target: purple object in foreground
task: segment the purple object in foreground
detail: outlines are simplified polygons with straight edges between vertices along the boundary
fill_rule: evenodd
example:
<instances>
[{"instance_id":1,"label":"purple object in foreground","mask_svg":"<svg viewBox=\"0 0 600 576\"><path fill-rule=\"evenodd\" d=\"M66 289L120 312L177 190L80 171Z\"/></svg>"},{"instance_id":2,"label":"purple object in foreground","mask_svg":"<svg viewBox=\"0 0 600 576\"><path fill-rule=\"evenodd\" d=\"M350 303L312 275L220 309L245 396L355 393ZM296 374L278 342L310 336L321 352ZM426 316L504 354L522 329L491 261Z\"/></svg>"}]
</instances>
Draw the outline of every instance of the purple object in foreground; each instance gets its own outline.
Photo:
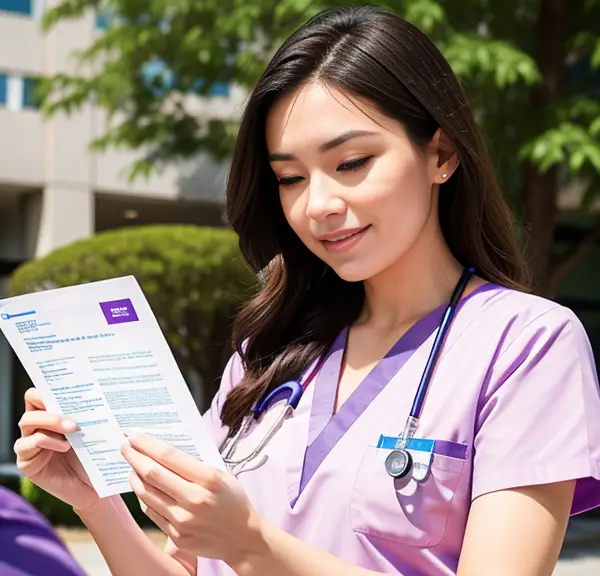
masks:
<instances>
[{"instance_id":1,"label":"purple object in foreground","mask_svg":"<svg viewBox=\"0 0 600 576\"><path fill-rule=\"evenodd\" d=\"M34 508L16 494L7 489L0 487L0 576L86 576L84 572L70 555L45 518Z\"/></svg>"}]
</instances>

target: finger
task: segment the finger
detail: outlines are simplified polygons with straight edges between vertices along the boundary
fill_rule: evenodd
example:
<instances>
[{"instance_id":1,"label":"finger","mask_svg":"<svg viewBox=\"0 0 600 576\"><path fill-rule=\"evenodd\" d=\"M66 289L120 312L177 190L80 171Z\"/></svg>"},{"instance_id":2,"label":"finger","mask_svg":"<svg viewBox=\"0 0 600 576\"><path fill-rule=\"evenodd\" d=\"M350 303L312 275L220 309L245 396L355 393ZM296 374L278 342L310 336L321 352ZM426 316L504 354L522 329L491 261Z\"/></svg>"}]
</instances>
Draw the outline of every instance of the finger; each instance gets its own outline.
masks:
<instances>
[{"instance_id":1,"label":"finger","mask_svg":"<svg viewBox=\"0 0 600 576\"><path fill-rule=\"evenodd\" d=\"M17 467L26 477L33 478L46 466L54 454L52 451L41 451L35 458L24 460L18 457L16 463Z\"/></svg>"},{"instance_id":2,"label":"finger","mask_svg":"<svg viewBox=\"0 0 600 576\"><path fill-rule=\"evenodd\" d=\"M124 444L121 449L122 454L132 468L135 473L144 483L154 487L168 495L177 502L182 502L186 500L186 495L198 489L197 487L183 479L173 472L151 458L139 452L127 444Z\"/></svg>"},{"instance_id":3,"label":"finger","mask_svg":"<svg viewBox=\"0 0 600 576\"><path fill-rule=\"evenodd\" d=\"M129 477L129 482L140 503L140 507L143 513L147 516L166 534L171 532L172 527L168 521L161 513L159 509L169 505L171 501L176 507L176 503L166 495L149 486L145 485L142 481L135 473L131 473ZM150 503L160 503L156 508Z\"/></svg>"},{"instance_id":4,"label":"finger","mask_svg":"<svg viewBox=\"0 0 600 576\"><path fill-rule=\"evenodd\" d=\"M150 508L156 512L161 516L172 523L177 514L173 512L178 508L178 503L165 493L152 486L145 484L133 471L129 477L129 482L134 492L138 498L142 507Z\"/></svg>"},{"instance_id":5,"label":"finger","mask_svg":"<svg viewBox=\"0 0 600 576\"><path fill-rule=\"evenodd\" d=\"M156 526L172 540L176 541L180 536L176 529L164 518L159 514L150 508L146 507L143 511L146 516L156 524Z\"/></svg>"},{"instance_id":6,"label":"finger","mask_svg":"<svg viewBox=\"0 0 600 576\"><path fill-rule=\"evenodd\" d=\"M216 492L222 487L223 479L223 474L220 470L199 461L193 457L172 446L145 434L136 434L128 437L131 445L139 452L143 453L184 479L192 483L197 484L212 492Z\"/></svg>"},{"instance_id":7,"label":"finger","mask_svg":"<svg viewBox=\"0 0 600 576\"><path fill-rule=\"evenodd\" d=\"M69 450L71 446L64 436L53 432L45 432L39 431L31 435L22 437L15 442L14 449L15 453L23 460L27 460L33 458L41 451L45 449L50 451L63 453Z\"/></svg>"},{"instance_id":8,"label":"finger","mask_svg":"<svg viewBox=\"0 0 600 576\"><path fill-rule=\"evenodd\" d=\"M45 410L45 404L42 398L39 390L34 387L31 387L26 391L24 396L25 402L25 406L27 411L41 410Z\"/></svg>"},{"instance_id":9,"label":"finger","mask_svg":"<svg viewBox=\"0 0 600 576\"><path fill-rule=\"evenodd\" d=\"M74 432L78 425L72 420L58 414L40 410L25 412L18 424L23 436L31 435L36 431L42 429L64 434Z\"/></svg>"}]
</instances>

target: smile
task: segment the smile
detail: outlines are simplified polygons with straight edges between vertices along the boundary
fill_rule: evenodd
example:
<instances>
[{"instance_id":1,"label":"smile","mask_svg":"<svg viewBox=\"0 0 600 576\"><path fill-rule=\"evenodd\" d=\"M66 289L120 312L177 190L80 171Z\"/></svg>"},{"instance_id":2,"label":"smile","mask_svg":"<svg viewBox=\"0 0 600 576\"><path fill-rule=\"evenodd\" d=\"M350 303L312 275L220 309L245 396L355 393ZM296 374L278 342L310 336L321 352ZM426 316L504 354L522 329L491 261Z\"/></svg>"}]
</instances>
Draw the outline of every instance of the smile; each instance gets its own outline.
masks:
<instances>
[{"instance_id":1,"label":"smile","mask_svg":"<svg viewBox=\"0 0 600 576\"><path fill-rule=\"evenodd\" d=\"M357 230L329 238L321 240L325 248L330 252L336 252L336 253L349 251L352 248L358 244L368 230L370 226Z\"/></svg>"}]
</instances>

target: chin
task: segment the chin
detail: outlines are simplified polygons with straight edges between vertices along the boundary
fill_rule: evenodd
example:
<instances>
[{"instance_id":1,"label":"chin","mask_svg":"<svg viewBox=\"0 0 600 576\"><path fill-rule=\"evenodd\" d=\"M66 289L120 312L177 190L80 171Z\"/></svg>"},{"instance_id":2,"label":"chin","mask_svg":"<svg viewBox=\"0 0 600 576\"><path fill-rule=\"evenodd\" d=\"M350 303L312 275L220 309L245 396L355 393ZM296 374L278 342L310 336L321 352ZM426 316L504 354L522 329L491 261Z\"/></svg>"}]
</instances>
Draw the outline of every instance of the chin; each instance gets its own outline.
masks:
<instances>
[{"instance_id":1,"label":"chin","mask_svg":"<svg viewBox=\"0 0 600 576\"><path fill-rule=\"evenodd\" d=\"M341 265L333 266L330 264L331 267L342 280L349 282L359 282L367 280L376 275L378 271L374 270L372 266L368 267L357 263L349 263Z\"/></svg>"}]
</instances>

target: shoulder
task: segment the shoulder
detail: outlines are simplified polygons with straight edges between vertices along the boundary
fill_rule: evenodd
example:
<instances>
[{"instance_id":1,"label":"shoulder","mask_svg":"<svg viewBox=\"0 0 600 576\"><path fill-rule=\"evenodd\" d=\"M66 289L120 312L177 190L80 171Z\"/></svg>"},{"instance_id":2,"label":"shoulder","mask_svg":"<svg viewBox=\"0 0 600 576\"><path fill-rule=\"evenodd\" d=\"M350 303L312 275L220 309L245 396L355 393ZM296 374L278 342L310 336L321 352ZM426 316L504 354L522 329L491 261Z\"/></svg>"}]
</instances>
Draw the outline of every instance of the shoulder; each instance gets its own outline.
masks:
<instances>
[{"instance_id":1,"label":"shoulder","mask_svg":"<svg viewBox=\"0 0 600 576\"><path fill-rule=\"evenodd\" d=\"M493 394L509 382L515 382L514 388L525 389L525 381L546 390L554 386L558 391L569 385L575 390L583 386L593 393L597 388L597 372L592 348L583 324L571 309L546 298L498 286L492 286L477 295L480 305L474 305L471 326L477 332L477 336L486 350L489 367L482 391L485 396Z\"/></svg>"},{"instance_id":2,"label":"shoulder","mask_svg":"<svg viewBox=\"0 0 600 576\"><path fill-rule=\"evenodd\" d=\"M236 352L231 355L224 369L221 379L218 391L211 400L210 405L203 415L203 419L218 446L224 441L227 436L228 431L223 424L221 420L221 413L225 402L230 392L243 381L245 371L243 361L240 355Z\"/></svg>"},{"instance_id":3,"label":"shoulder","mask_svg":"<svg viewBox=\"0 0 600 576\"><path fill-rule=\"evenodd\" d=\"M11 519L20 522L26 522L24 521L39 523L49 527L49 524L43 516L32 506L25 500L17 494L6 488L0 486L0 518L7 521Z\"/></svg>"},{"instance_id":4,"label":"shoulder","mask_svg":"<svg viewBox=\"0 0 600 576\"><path fill-rule=\"evenodd\" d=\"M473 498L487 492L578 479L572 512L579 512L600 505L600 391L594 357L588 337L581 322L572 310L553 301L533 295L498 287L480 295L480 306L473 306L479 313L485 338L479 333L479 345L487 350L485 374L480 383L475 426L474 451Z\"/></svg>"},{"instance_id":5,"label":"shoulder","mask_svg":"<svg viewBox=\"0 0 600 576\"><path fill-rule=\"evenodd\" d=\"M58 576L83 576L83 573L53 530L51 525L42 514L25 500L18 495L5 488L0 487L0 564L10 573L27 574L31 575L52 574Z\"/></svg>"},{"instance_id":6,"label":"shoulder","mask_svg":"<svg viewBox=\"0 0 600 576\"><path fill-rule=\"evenodd\" d=\"M226 395L235 387L240 384L244 377L245 371L243 361L239 353L235 352L230 357L224 369L219 390L219 394Z\"/></svg>"},{"instance_id":7,"label":"shoulder","mask_svg":"<svg viewBox=\"0 0 600 576\"><path fill-rule=\"evenodd\" d=\"M586 332L579 318L571 309L544 297L492 284L482 286L475 296L479 301L473 324L487 332L498 345L497 352L501 354L525 339L545 340L550 342L558 336L569 339L576 348L588 349L590 347Z\"/></svg>"}]
</instances>

